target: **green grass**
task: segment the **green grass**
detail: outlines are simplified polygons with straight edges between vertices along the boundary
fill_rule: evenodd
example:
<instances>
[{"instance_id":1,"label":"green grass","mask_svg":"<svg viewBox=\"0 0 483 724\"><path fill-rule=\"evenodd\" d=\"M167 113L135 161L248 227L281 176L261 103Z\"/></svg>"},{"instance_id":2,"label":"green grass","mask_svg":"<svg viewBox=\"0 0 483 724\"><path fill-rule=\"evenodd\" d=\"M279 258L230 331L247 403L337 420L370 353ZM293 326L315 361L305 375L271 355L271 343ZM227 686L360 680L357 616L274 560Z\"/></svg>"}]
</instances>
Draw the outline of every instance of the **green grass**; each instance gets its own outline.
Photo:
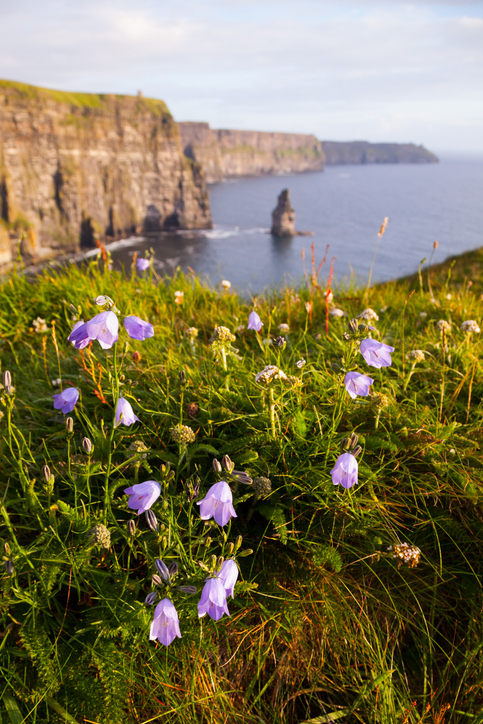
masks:
<instances>
[{"instance_id":1,"label":"green grass","mask_svg":"<svg viewBox=\"0 0 483 724\"><path fill-rule=\"evenodd\" d=\"M160 116L171 115L165 103L161 100L148 98L123 95L70 92L44 88L18 82L0 79L0 89L15 95L20 99L32 101L39 101L52 100L72 107L83 108L102 109L111 104L113 99L122 102L126 99L135 101L139 110L145 110L155 115Z\"/></svg>"},{"instance_id":2,"label":"green grass","mask_svg":"<svg viewBox=\"0 0 483 724\"><path fill-rule=\"evenodd\" d=\"M333 302L352 318L371 306L379 315L377 338L395 347L392 366L379 370L365 365L353 336L346 342L347 319L331 318L327 335L323 290L313 285L267 292L256 301L264 326L261 333L237 330L235 343L215 360L210 340L215 324L235 330L246 322L250 309L241 297L211 289L194 276L179 273L162 281L110 272L97 260L84 269L48 270L34 281L16 273L0 287L0 350L2 371L10 370L15 393L1 395L0 489L4 561L13 561L14 571L0 573L1 722L136 722L280 724L287 722L389 724L482 724L483 692L482 546L483 542L483 440L481 334L465 335L459 328L464 320L482 322L483 307L476 281L471 287L454 265L451 276L433 269L429 293L426 275L369 289L366 304L357 288L338 289ZM236 555L241 571L229 617L197 619L198 596L172 591L183 635L167 648L148 640L153 609L144 605L157 559L180 562L179 583L202 587L213 557L228 555L239 534L244 538ZM155 324L155 336L141 343L129 339L121 327L115 376L112 349L103 351L96 341L81 353L65 341L76 318L89 319L100 310L91 301L99 294L109 295L124 315L134 314ZM202 521L188 494L199 482L202 497L217 478L212 462L228 454L239 470L271 479L271 493L255 498L253 486L233 486L237 518L223 528ZM140 517L134 538L125 525L132 517L122 488L150 478L161 482L164 493L152 507L161 525L155 534ZM332 484L330 472L340 452L340 442L354 432L360 437L359 483L348 491ZM71 435L51 404L59 379L81 390ZM351 399L343 386L343 367L367 373L375 380L372 397ZM117 382L142 423L111 429ZM406 541L422 550L418 566L399 565L387 548ZM254 376L270 363L279 366L290 378L265 387ZM112 534L109 549L90 544L88 530L102 521ZM192 427L197 440L185 448L174 441L170 430L179 423ZM285 347L275 345L281 322L290 326ZM423 349L426 359L413 367L407 353ZM84 435L95 445L90 458L80 448ZM444 338L434 324L440 319L452 325ZM134 443L146 445L146 457L127 448ZM46 463L56 480L46 481L41 470ZM182 304L174 303L177 290L185 292ZM199 330L195 339L184 333L193 326Z\"/></svg>"}]
</instances>

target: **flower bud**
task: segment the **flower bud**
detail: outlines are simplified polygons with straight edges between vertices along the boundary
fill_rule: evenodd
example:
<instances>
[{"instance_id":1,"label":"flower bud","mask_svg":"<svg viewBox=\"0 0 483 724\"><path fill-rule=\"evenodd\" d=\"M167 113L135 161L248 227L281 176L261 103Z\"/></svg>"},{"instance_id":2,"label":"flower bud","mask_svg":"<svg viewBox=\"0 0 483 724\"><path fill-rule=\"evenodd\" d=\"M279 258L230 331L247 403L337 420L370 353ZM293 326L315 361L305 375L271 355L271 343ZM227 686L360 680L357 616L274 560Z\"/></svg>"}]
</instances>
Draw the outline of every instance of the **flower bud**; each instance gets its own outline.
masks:
<instances>
[{"instance_id":1,"label":"flower bud","mask_svg":"<svg viewBox=\"0 0 483 724\"><path fill-rule=\"evenodd\" d=\"M217 459L214 459L212 463L213 470L217 473L220 474L222 471L222 469L221 465Z\"/></svg>"},{"instance_id":2,"label":"flower bud","mask_svg":"<svg viewBox=\"0 0 483 724\"><path fill-rule=\"evenodd\" d=\"M237 471L233 470L232 475L239 483L246 484L250 485L253 482L251 477L244 471Z\"/></svg>"},{"instance_id":3,"label":"flower bud","mask_svg":"<svg viewBox=\"0 0 483 724\"><path fill-rule=\"evenodd\" d=\"M168 568L169 574L173 577L177 575L178 571L178 563L175 561L171 563Z\"/></svg>"},{"instance_id":4,"label":"flower bud","mask_svg":"<svg viewBox=\"0 0 483 724\"><path fill-rule=\"evenodd\" d=\"M348 438L343 438L340 443L340 449L342 453L348 450L349 446L350 447Z\"/></svg>"},{"instance_id":5,"label":"flower bud","mask_svg":"<svg viewBox=\"0 0 483 724\"><path fill-rule=\"evenodd\" d=\"M210 567L212 570L216 568L217 562L217 558L213 553L210 558Z\"/></svg>"},{"instance_id":6,"label":"flower bud","mask_svg":"<svg viewBox=\"0 0 483 724\"><path fill-rule=\"evenodd\" d=\"M179 373L179 380L181 384L184 384L186 381L186 374L184 370L181 370Z\"/></svg>"},{"instance_id":7,"label":"flower bud","mask_svg":"<svg viewBox=\"0 0 483 724\"><path fill-rule=\"evenodd\" d=\"M156 591L151 591L153 592L148 593L145 600L145 605L150 606L157 602L158 594Z\"/></svg>"},{"instance_id":8,"label":"flower bud","mask_svg":"<svg viewBox=\"0 0 483 724\"><path fill-rule=\"evenodd\" d=\"M167 566L166 565L162 560L158 559L156 559L155 563L157 570L163 581L168 582L170 581L170 573Z\"/></svg>"},{"instance_id":9,"label":"flower bud","mask_svg":"<svg viewBox=\"0 0 483 724\"><path fill-rule=\"evenodd\" d=\"M279 336L279 337L275 339L275 345L280 348L283 348L286 344L286 340L283 336Z\"/></svg>"},{"instance_id":10,"label":"flower bud","mask_svg":"<svg viewBox=\"0 0 483 724\"><path fill-rule=\"evenodd\" d=\"M344 333L342 336L345 341L349 341L351 338L350 334L348 333Z\"/></svg>"},{"instance_id":11,"label":"flower bud","mask_svg":"<svg viewBox=\"0 0 483 724\"><path fill-rule=\"evenodd\" d=\"M358 332L359 328L359 325L357 319L353 318L349 320L348 325L350 332L354 334Z\"/></svg>"},{"instance_id":12,"label":"flower bud","mask_svg":"<svg viewBox=\"0 0 483 724\"><path fill-rule=\"evenodd\" d=\"M211 545L212 539L211 537L207 537L205 541L205 545L207 548Z\"/></svg>"},{"instance_id":13,"label":"flower bud","mask_svg":"<svg viewBox=\"0 0 483 724\"><path fill-rule=\"evenodd\" d=\"M175 589L178 590L178 591L192 595L197 593L197 589L195 586L187 585L183 585L185 586L180 586Z\"/></svg>"},{"instance_id":14,"label":"flower bud","mask_svg":"<svg viewBox=\"0 0 483 724\"><path fill-rule=\"evenodd\" d=\"M353 449L351 454L355 457L357 457L362 451L362 447L359 445L358 445Z\"/></svg>"},{"instance_id":15,"label":"flower bud","mask_svg":"<svg viewBox=\"0 0 483 724\"><path fill-rule=\"evenodd\" d=\"M136 531L136 525L135 521L131 519L127 523L127 529L129 536L134 536Z\"/></svg>"},{"instance_id":16,"label":"flower bud","mask_svg":"<svg viewBox=\"0 0 483 724\"><path fill-rule=\"evenodd\" d=\"M153 574L152 579L153 586L154 585L159 586L163 585L163 582L161 578L157 574Z\"/></svg>"},{"instance_id":17,"label":"flower bud","mask_svg":"<svg viewBox=\"0 0 483 724\"><path fill-rule=\"evenodd\" d=\"M239 549L242 543L243 539L244 538L240 535L239 534L235 540L235 552Z\"/></svg>"},{"instance_id":18,"label":"flower bud","mask_svg":"<svg viewBox=\"0 0 483 724\"><path fill-rule=\"evenodd\" d=\"M241 551L238 553L239 557L246 557L252 554L253 553L253 549L247 549L243 551Z\"/></svg>"},{"instance_id":19,"label":"flower bud","mask_svg":"<svg viewBox=\"0 0 483 724\"><path fill-rule=\"evenodd\" d=\"M73 432L73 428L74 422L72 417L67 417L65 420L65 427L68 434L72 434Z\"/></svg>"},{"instance_id":20,"label":"flower bud","mask_svg":"<svg viewBox=\"0 0 483 724\"><path fill-rule=\"evenodd\" d=\"M88 455L90 455L92 451L92 443L90 439L86 437L84 437L81 443L83 451Z\"/></svg>"},{"instance_id":21,"label":"flower bud","mask_svg":"<svg viewBox=\"0 0 483 724\"><path fill-rule=\"evenodd\" d=\"M6 390L11 387L12 381L10 372L6 369L3 374L3 386L4 386Z\"/></svg>"},{"instance_id":22,"label":"flower bud","mask_svg":"<svg viewBox=\"0 0 483 724\"><path fill-rule=\"evenodd\" d=\"M167 537L165 536L163 536L161 542L161 544L164 551L166 549L168 544Z\"/></svg>"},{"instance_id":23,"label":"flower bud","mask_svg":"<svg viewBox=\"0 0 483 724\"><path fill-rule=\"evenodd\" d=\"M6 571L9 575L13 575L14 571L14 564L12 560L10 559L6 561L5 562L5 567Z\"/></svg>"},{"instance_id":24,"label":"flower bud","mask_svg":"<svg viewBox=\"0 0 483 724\"><path fill-rule=\"evenodd\" d=\"M155 515L151 509L149 509L145 511L145 518L149 528L154 532L158 530L158 523L157 519Z\"/></svg>"},{"instance_id":25,"label":"flower bud","mask_svg":"<svg viewBox=\"0 0 483 724\"><path fill-rule=\"evenodd\" d=\"M218 570L221 569L222 566L224 562L224 558L223 556L219 556L216 562L216 567Z\"/></svg>"},{"instance_id":26,"label":"flower bud","mask_svg":"<svg viewBox=\"0 0 483 724\"><path fill-rule=\"evenodd\" d=\"M234 463L233 463L228 455L224 455L222 459L222 466L225 471L229 473L233 471L234 467Z\"/></svg>"},{"instance_id":27,"label":"flower bud","mask_svg":"<svg viewBox=\"0 0 483 724\"><path fill-rule=\"evenodd\" d=\"M42 469L42 474L44 479L47 484L51 482L52 475L50 469L48 465L44 465Z\"/></svg>"},{"instance_id":28,"label":"flower bud","mask_svg":"<svg viewBox=\"0 0 483 724\"><path fill-rule=\"evenodd\" d=\"M351 433L350 437L349 438L349 447L354 447L357 445L358 441L358 437L355 433Z\"/></svg>"},{"instance_id":29,"label":"flower bud","mask_svg":"<svg viewBox=\"0 0 483 724\"><path fill-rule=\"evenodd\" d=\"M233 542L229 542L227 545L227 550L226 548L227 554L229 557L234 551L234 546Z\"/></svg>"},{"instance_id":30,"label":"flower bud","mask_svg":"<svg viewBox=\"0 0 483 724\"><path fill-rule=\"evenodd\" d=\"M10 546L8 542L5 542L4 545L4 550L6 555L9 556L11 551L11 550Z\"/></svg>"}]
</instances>

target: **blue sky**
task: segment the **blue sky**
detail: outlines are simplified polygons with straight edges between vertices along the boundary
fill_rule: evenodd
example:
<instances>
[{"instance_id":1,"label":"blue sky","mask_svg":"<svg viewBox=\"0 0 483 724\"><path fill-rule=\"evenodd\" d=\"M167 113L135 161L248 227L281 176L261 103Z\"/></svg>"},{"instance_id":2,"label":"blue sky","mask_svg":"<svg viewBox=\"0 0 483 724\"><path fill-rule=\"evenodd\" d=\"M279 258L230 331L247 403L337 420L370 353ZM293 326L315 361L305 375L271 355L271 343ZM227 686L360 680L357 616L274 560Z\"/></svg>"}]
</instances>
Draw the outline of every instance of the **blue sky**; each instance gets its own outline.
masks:
<instances>
[{"instance_id":1,"label":"blue sky","mask_svg":"<svg viewBox=\"0 0 483 724\"><path fill-rule=\"evenodd\" d=\"M472 2L403 2L383 0L369 2L310 0L141 0L125 0L0 0L0 77L61 89L135 94L141 88L145 95L164 99L177 120L204 120L216 127L315 133L320 139L419 142L438 152L483 152L483 0Z\"/></svg>"}]
</instances>

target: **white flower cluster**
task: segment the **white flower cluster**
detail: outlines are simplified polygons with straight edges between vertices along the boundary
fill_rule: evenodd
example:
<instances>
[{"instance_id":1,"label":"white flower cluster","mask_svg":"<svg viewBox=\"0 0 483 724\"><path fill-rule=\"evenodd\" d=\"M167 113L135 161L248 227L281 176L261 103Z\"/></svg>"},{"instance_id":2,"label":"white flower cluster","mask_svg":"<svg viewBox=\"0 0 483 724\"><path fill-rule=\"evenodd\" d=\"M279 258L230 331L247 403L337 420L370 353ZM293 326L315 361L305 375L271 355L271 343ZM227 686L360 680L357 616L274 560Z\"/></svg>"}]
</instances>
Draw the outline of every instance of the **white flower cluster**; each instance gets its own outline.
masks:
<instances>
[{"instance_id":1,"label":"white flower cluster","mask_svg":"<svg viewBox=\"0 0 483 724\"><path fill-rule=\"evenodd\" d=\"M176 426L171 429L171 436L174 442L180 443L184 445L194 442L196 438L193 430L189 426L181 425L181 424Z\"/></svg>"},{"instance_id":2,"label":"white flower cluster","mask_svg":"<svg viewBox=\"0 0 483 724\"><path fill-rule=\"evenodd\" d=\"M447 321L443 320L438 320L435 324L436 329L441 332L445 331L447 332L451 332L451 326Z\"/></svg>"},{"instance_id":3,"label":"white flower cluster","mask_svg":"<svg viewBox=\"0 0 483 724\"><path fill-rule=\"evenodd\" d=\"M260 372L255 376L255 381L259 383L267 384L271 383L274 379L288 380L287 376L284 372L274 365L268 365Z\"/></svg>"},{"instance_id":4,"label":"white flower cluster","mask_svg":"<svg viewBox=\"0 0 483 724\"><path fill-rule=\"evenodd\" d=\"M461 331L469 333L475 333L479 334L481 330L479 326L475 320L467 320L462 323L460 327Z\"/></svg>"},{"instance_id":5,"label":"white flower cluster","mask_svg":"<svg viewBox=\"0 0 483 724\"><path fill-rule=\"evenodd\" d=\"M389 546L387 550L393 553L392 557L408 565L408 567L413 568L417 566L419 562L421 554L421 550L416 546L405 543L401 543L394 546Z\"/></svg>"},{"instance_id":6,"label":"white flower cluster","mask_svg":"<svg viewBox=\"0 0 483 724\"><path fill-rule=\"evenodd\" d=\"M379 321L379 317L375 311L371 308L367 308L357 317L363 319L366 321Z\"/></svg>"},{"instance_id":7,"label":"white flower cluster","mask_svg":"<svg viewBox=\"0 0 483 724\"><path fill-rule=\"evenodd\" d=\"M411 350L407 355L407 359L416 363L424 361L425 357L424 351L420 350Z\"/></svg>"}]
</instances>

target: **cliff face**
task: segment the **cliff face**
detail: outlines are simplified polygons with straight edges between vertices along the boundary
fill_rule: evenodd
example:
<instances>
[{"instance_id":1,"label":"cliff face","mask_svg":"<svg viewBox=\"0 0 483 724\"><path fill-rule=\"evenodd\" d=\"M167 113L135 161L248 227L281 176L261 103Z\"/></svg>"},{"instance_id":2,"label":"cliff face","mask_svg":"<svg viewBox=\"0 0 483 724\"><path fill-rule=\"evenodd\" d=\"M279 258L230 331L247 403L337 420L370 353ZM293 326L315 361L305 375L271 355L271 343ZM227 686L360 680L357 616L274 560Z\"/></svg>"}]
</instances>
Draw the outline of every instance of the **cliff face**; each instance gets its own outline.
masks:
<instances>
[{"instance_id":1,"label":"cliff face","mask_svg":"<svg viewBox=\"0 0 483 724\"><path fill-rule=\"evenodd\" d=\"M179 124L184 153L190 158L200 163L204 170L207 182L215 182L227 178L248 175L259 175L323 170L325 159L321 143L312 135L231 130L219 130L211 129L208 123L183 122Z\"/></svg>"},{"instance_id":2,"label":"cliff face","mask_svg":"<svg viewBox=\"0 0 483 724\"><path fill-rule=\"evenodd\" d=\"M0 264L8 263L11 257L8 235L24 233L23 251L34 258L94 245L96 239L167 228L211 228L211 220L208 194L201 165L183 155L178 127L163 102L140 97L66 93L0 80Z\"/></svg>"},{"instance_id":3,"label":"cliff face","mask_svg":"<svg viewBox=\"0 0 483 724\"><path fill-rule=\"evenodd\" d=\"M388 143L372 144L364 141L342 142L323 141L322 145L325 153L327 165L359 164L374 163L437 163L439 159L431 152L426 149L421 145Z\"/></svg>"}]
</instances>

